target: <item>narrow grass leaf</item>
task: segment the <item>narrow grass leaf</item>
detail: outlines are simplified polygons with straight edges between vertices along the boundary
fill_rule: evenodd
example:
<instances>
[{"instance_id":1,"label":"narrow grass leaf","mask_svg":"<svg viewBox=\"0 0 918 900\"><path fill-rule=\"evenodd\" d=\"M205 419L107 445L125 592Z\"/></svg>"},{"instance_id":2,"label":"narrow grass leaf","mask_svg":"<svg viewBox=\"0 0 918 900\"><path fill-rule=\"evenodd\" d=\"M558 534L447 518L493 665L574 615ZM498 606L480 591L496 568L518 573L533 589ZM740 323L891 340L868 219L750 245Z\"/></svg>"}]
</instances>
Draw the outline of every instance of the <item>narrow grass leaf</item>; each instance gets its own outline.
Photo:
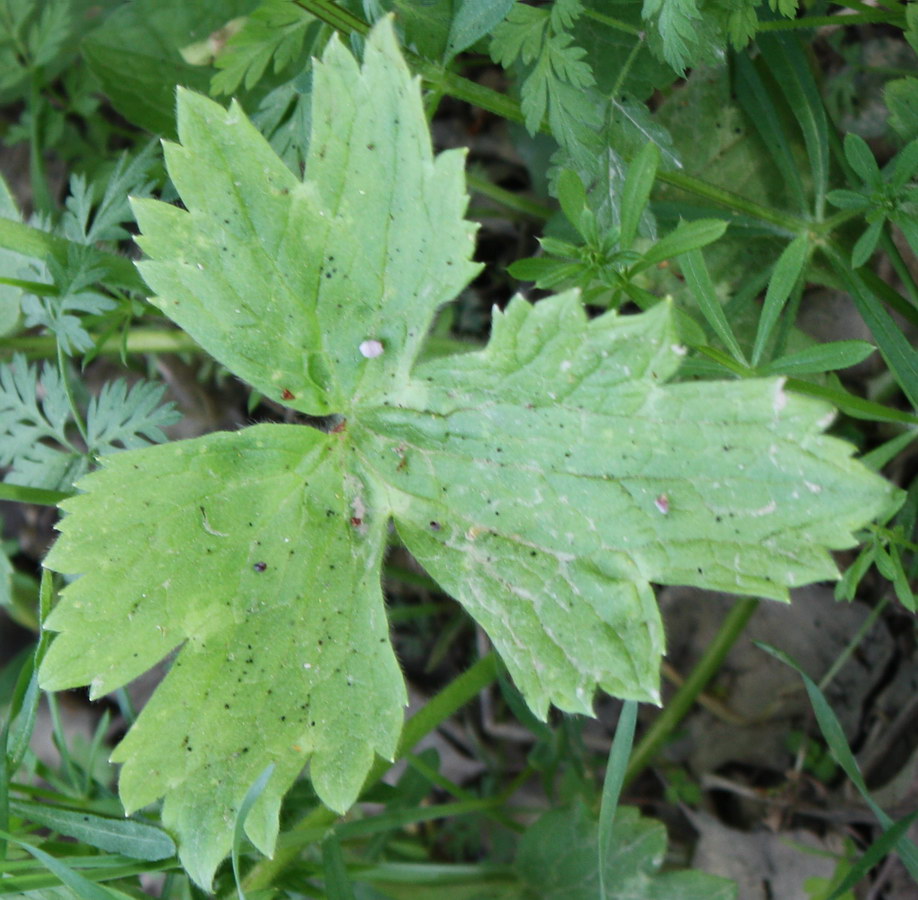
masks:
<instances>
[{"instance_id":1,"label":"narrow grass leaf","mask_svg":"<svg viewBox=\"0 0 918 900\"><path fill-rule=\"evenodd\" d=\"M683 275L703 315L719 339L738 362L747 365L746 357L739 345L721 306L717 298L715 288L702 253L698 248L685 252L679 259Z\"/></svg>"},{"instance_id":2,"label":"narrow grass leaf","mask_svg":"<svg viewBox=\"0 0 918 900\"><path fill-rule=\"evenodd\" d=\"M8 723L4 723L0 733L0 831L5 832L9 830L9 786L12 775L8 766L7 748L8 734ZM0 838L0 862L6 859L7 851L7 842L4 838Z\"/></svg>"},{"instance_id":3,"label":"narrow grass leaf","mask_svg":"<svg viewBox=\"0 0 918 900\"><path fill-rule=\"evenodd\" d=\"M73 893L75 900L113 900L113 898L123 898L127 899L127 895L119 891L114 891L93 882L77 872L61 860L49 854L32 844L18 839L13 835L2 830L0 837L22 848L36 859L66 887L70 889Z\"/></svg>"},{"instance_id":4,"label":"narrow grass leaf","mask_svg":"<svg viewBox=\"0 0 918 900\"><path fill-rule=\"evenodd\" d=\"M630 248L635 239L640 221L649 199L660 162L660 152L655 143L647 143L635 156L630 163L622 191L621 206L620 245L622 249Z\"/></svg>"},{"instance_id":5,"label":"narrow grass leaf","mask_svg":"<svg viewBox=\"0 0 918 900\"><path fill-rule=\"evenodd\" d=\"M868 453L864 454L861 458L862 463L875 471L879 471L898 455L918 437L918 429L910 429L887 441Z\"/></svg>"},{"instance_id":6,"label":"narrow grass leaf","mask_svg":"<svg viewBox=\"0 0 918 900\"><path fill-rule=\"evenodd\" d=\"M819 385L797 379L788 379L787 388L795 392L825 399L844 413L854 418L870 421L900 423L914 426L918 424L918 416L901 410L891 408L856 396L845 390L839 385Z\"/></svg>"},{"instance_id":7,"label":"narrow grass leaf","mask_svg":"<svg viewBox=\"0 0 918 900\"><path fill-rule=\"evenodd\" d=\"M752 353L752 366L758 366L773 330L788 299L803 271L809 254L809 243L807 235L801 234L787 245L775 264L767 290L763 308L760 316Z\"/></svg>"},{"instance_id":8,"label":"narrow grass leaf","mask_svg":"<svg viewBox=\"0 0 918 900\"><path fill-rule=\"evenodd\" d=\"M565 215L571 223L581 234L581 216L587 205L586 191L580 178L574 170L564 169L560 174L557 181L557 196Z\"/></svg>"},{"instance_id":9,"label":"narrow grass leaf","mask_svg":"<svg viewBox=\"0 0 918 900\"><path fill-rule=\"evenodd\" d=\"M613 828L616 813L632 747L636 723L638 704L634 701L625 701L621 710L607 764L598 824L598 866L601 900L606 900L607 894L604 875L607 868L607 861L613 856L615 840Z\"/></svg>"},{"instance_id":10,"label":"narrow grass leaf","mask_svg":"<svg viewBox=\"0 0 918 900\"><path fill-rule=\"evenodd\" d=\"M332 833L322 842L322 850L323 870L326 894L328 900L355 900L355 895L352 888L343 857L340 844L336 835Z\"/></svg>"},{"instance_id":11,"label":"narrow grass leaf","mask_svg":"<svg viewBox=\"0 0 918 900\"><path fill-rule=\"evenodd\" d=\"M872 354L876 348L869 341L851 340L819 344L799 352L783 356L768 363L759 370L761 374L776 374L799 375L820 373L848 368L861 362Z\"/></svg>"},{"instance_id":12,"label":"narrow grass leaf","mask_svg":"<svg viewBox=\"0 0 918 900\"><path fill-rule=\"evenodd\" d=\"M885 309L880 299L875 296L858 274L850 270L833 250L828 253L834 267L848 288L861 316L870 329L880 351L901 388L914 408L918 409L918 351Z\"/></svg>"},{"instance_id":13,"label":"narrow grass leaf","mask_svg":"<svg viewBox=\"0 0 918 900\"><path fill-rule=\"evenodd\" d=\"M809 159L815 194L815 211L818 219L823 215L828 182L829 156L828 126L824 107L801 44L797 38L776 34L761 35L756 38L764 60L785 97L801 128Z\"/></svg>"},{"instance_id":14,"label":"narrow grass leaf","mask_svg":"<svg viewBox=\"0 0 918 900\"><path fill-rule=\"evenodd\" d=\"M918 817L918 809L916 811L901 819L883 832L880 838L875 841L852 867L846 876L836 887L826 900L839 900L877 865L896 845L906 834L910 826Z\"/></svg>"},{"instance_id":15,"label":"narrow grass leaf","mask_svg":"<svg viewBox=\"0 0 918 900\"><path fill-rule=\"evenodd\" d=\"M241 881L239 866L239 855L244 834L245 822L252 807L264 791L275 768L273 763L266 767L250 787L238 809L234 825L231 855L232 868L236 885L239 900L246 900Z\"/></svg>"},{"instance_id":16,"label":"narrow grass leaf","mask_svg":"<svg viewBox=\"0 0 918 900\"><path fill-rule=\"evenodd\" d=\"M857 762L846 739L840 722L818 686L788 654L762 642L754 641L755 645L795 670L802 678L820 729L831 753L883 827L889 830L893 825L893 821L876 803L871 796L864 781ZM897 850L913 878L918 878L918 849L912 841L903 836L896 844Z\"/></svg>"},{"instance_id":17,"label":"narrow grass leaf","mask_svg":"<svg viewBox=\"0 0 918 900\"><path fill-rule=\"evenodd\" d=\"M774 161L797 208L802 211L806 208L806 198L798 164L795 158L781 117L755 66L746 53L736 53L734 57L735 65L737 98L741 107L755 127Z\"/></svg>"},{"instance_id":18,"label":"narrow grass leaf","mask_svg":"<svg viewBox=\"0 0 918 900\"><path fill-rule=\"evenodd\" d=\"M97 848L134 859L153 861L169 858L175 854L176 850L173 840L165 831L152 825L127 819L116 819L85 812L57 808L52 806L13 800L11 807L15 813L33 822Z\"/></svg>"},{"instance_id":19,"label":"narrow grass leaf","mask_svg":"<svg viewBox=\"0 0 918 900\"><path fill-rule=\"evenodd\" d=\"M700 219L692 221L680 221L676 228L651 247L639 262L630 269L630 274L634 275L659 263L707 245L719 239L725 233L728 222L716 219Z\"/></svg>"}]
</instances>

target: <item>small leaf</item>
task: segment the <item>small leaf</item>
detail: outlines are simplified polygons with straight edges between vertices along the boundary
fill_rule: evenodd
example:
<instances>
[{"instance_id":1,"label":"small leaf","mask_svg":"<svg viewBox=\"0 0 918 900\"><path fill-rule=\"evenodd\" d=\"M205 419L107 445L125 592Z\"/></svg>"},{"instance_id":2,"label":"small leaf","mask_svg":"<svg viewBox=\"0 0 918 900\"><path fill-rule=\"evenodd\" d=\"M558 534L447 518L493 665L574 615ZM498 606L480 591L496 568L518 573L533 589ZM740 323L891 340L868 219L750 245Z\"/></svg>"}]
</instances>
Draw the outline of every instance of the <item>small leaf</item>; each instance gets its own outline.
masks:
<instances>
[{"instance_id":1,"label":"small leaf","mask_svg":"<svg viewBox=\"0 0 918 900\"><path fill-rule=\"evenodd\" d=\"M81 811L63 809L45 804L12 801L11 806L12 811L28 820L74 838L90 846L135 859L154 861L169 858L177 852L174 843L166 832L152 825L127 819L115 819Z\"/></svg>"},{"instance_id":2,"label":"small leaf","mask_svg":"<svg viewBox=\"0 0 918 900\"><path fill-rule=\"evenodd\" d=\"M874 252L882 234L884 223L884 218L879 218L868 226L853 247L851 257L851 264L853 268L859 268L867 263Z\"/></svg>"},{"instance_id":3,"label":"small leaf","mask_svg":"<svg viewBox=\"0 0 918 900\"><path fill-rule=\"evenodd\" d=\"M635 898L665 898L671 900L735 900L737 887L733 882L700 871L680 870L658 871L665 856L667 840L665 827L659 822L642 817L633 807L620 807L606 841L602 860L606 900L631 900ZM521 880L540 900L594 900L601 897L597 825L583 805L579 803L571 807L557 809L546 813L528 829L520 842L516 863Z\"/></svg>"},{"instance_id":4,"label":"small leaf","mask_svg":"<svg viewBox=\"0 0 918 900\"><path fill-rule=\"evenodd\" d=\"M581 215L587 207L586 191L578 175L570 169L563 169L557 178L556 187L556 194L565 215L574 227L580 231L581 225Z\"/></svg>"},{"instance_id":5,"label":"small leaf","mask_svg":"<svg viewBox=\"0 0 918 900\"><path fill-rule=\"evenodd\" d=\"M699 219L692 221L680 221L676 228L653 245L644 255L640 262L630 268L630 274L635 274L661 262L681 255L689 251L697 249L715 241L723 235L727 228L727 222L715 219Z\"/></svg>"},{"instance_id":6,"label":"small leaf","mask_svg":"<svg viewBox=\"0 0 918 900\"><path fill-rule=\"evenodd\" d=\"M858 134L849 133L845 135L844 146L845 158L864 184L871 188L876 188L881 180L880 171L873 154L865 141Z\"/></svg>"},{"instance_id":7,"label":"small leaf","mask_svg":"<svg viewBox=\"0 0 918 900\"><path fill-rule=\"evenodd\" d=\"M752 366L758 366L774 327L788 299L798 280L802 276L810 251L809 240L807 234L801 234L787 245L776 262L769 282L762 311L760 316L751 358Z\"/></svg>"},{"instance_id":8,"label":"small leaf","mask_svg":"<svg viewBox=\"0 0 918 900\"><path fill-rule=\"evenodd\" d=\"M622 249L630 249L637 234L638 225L646 207L660 162L660 152L655 144L648 142L629 164L628 173L622 190L621 209L620 244Z\"/></svg>"},{"instance_id":9,"label":"small leaf","mask_svg":"<svg viewBox=\"0 0 918 900\"><path fill-rule=\"evenodd\" d=\"M514 0L465 0L461 0L450 24L446 53L444 62L447 62L459 53L465 50L490 33L502 22L514 5Z\"/></svg>"},{"instance_id":10,"label":"small leaf","mask_svg":"<svg viewBox=\"0 0 918 900\"><path fill-rule=\"evenodd\" d=\"M820 373L847 368L858 364L871 355L877 349L868 342L856 340L819 344L801 351L772 360L760 369L761 374L782 374L794 376Z\"/></svg>"},{"instance_id":11,"label":"small leaf","mask_svg":"<svg viewBox=\"0 0 918 900\"><path fill-rule=\"evenodd\" d=\"M748 365L745 356L736 339L723 311L702 253L698 248L686 252L680 258L683 274L704 316L725 347L737 361L744 365Z\"/></svg>"}]
</instances>

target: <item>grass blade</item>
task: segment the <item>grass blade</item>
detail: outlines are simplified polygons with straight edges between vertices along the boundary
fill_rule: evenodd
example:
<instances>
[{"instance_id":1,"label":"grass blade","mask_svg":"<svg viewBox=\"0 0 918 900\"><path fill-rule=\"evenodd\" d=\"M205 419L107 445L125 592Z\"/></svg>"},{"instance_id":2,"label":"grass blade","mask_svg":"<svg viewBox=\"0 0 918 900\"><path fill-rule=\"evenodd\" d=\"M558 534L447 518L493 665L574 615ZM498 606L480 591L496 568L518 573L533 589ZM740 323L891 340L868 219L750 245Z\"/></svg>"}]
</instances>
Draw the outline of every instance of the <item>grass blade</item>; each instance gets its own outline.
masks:
<instances>
[{"instance_id":1,"label":"grass blade","mask_svg":"<svg viewBox=\"0 0 918 900\"><path fill-rule=\"evenodd\" d=\"M244 834L245 822L252 807L264 790L275 768L273 762L262 772L249 789L239 808L234 825L231 859L233 872L239 900L245 900L239 869L239 856Z\"/></svg>"},{"instance_id":2,"label":"grass blade","mask_svg":"<svg viewBox=\"0 0 918 900\"><path fill-rule=\"evenodd\" d=\"M795 38L786 35L772 34L761 34L756 38L763 58L776 82L784 94L789 106L796 118L803 134L811 169L815 194L815 212L817 220L822 220L828 184L829 154L828 124L823 104L800 42Z\"/></svg>"},{"instance_id":3,"label":"grass blade","mask_svg":"<svg viewBox=\"0 0 918 900\"><path fill-rule=\"evenodd\" d=\"M861 362L872 354L876 348L867 341L851 340L819 344L801 351L778 358L765 365L759 370L761 374L775 374L798 375L821 373L848 368Z\"/></svg>"},{"instance_id":4,"label":"grass blade","mask_svg":"<svg viewBox=\"0 0 918 900\"><path fill-rule=\"evenodd\" d=\"M745 53L734 53L736 77L735 83L739 104L757 130L782 176L797 209L802 213L806 208L806 197L797 162L794 158L793 152L781 118L769 93L758 71Z\"/></svg>"},{"instance_id":5,"label":"grass blade","mask_svg":"<svg viewBox=\"0 0 918 900\"><path fill-rule=\"evenodd\" d=\"M808 236L801 233L785 247L775 264L767 289L763 308L760 316L752 353L751 361L753 366L758 365L773 330L787 301L804 271L810 251Z\"/></svg>"},{"instance_id":6,"label":"grass blade","mask_svg":"<svg viewBox=\"0 0 918 900\"><path fill-rule=\"evenodd\" d=\"M81 811L63 809L51 806L14 800L11 804L12 810L30 821L79 840L91 846L134 859L153 861L169 858L175 854L175 845L170 836L160 828L130 819L115 819Z\"/></svg>"},{"instance_id":7,"label":"grass blade","mask_svg":"<svg viewBox=\"0 0 918 900\"><path fill-rule=\"evenodd\" d=\"M713 283L702 253L698 248L687 252L678 259L687 284L692 292L703 315L722 343L737 361L744 365L748 364L745 356L735 337L717 297Z\"/></svg>"},{"instance_id":8,"label":"grass blade","mask_svg":"<svg viewBox=\"0 0 918 900\"><path fill-rule=\"evenodd\" d=\"M338 839L333 832L322 842L322 854L325 889L328 900L355 900L355 896L349 879Z\"/></svg>"},{"instance_id":9,"label":"grass blade","mask_svg":"<svg viewBox=\"0 0 918 900\"><path fill-rule=\"evenodd\" d=\"M830 261L850 292L861 316L870 329L879 350L904 393L914 408L918 409L918 351L897 325L878 298L868 288L864 281L843 262L835 250L826 248Z\"/></svg>"},{"instance_id":10,"label":"grass blade","mask_svg":"<svg viewBox=\"0 0 918 900\"><path fill-rule=\"evenodd\" d=\"M754 641L755 645L795 670L801 676L822 734L834 758L857 789L866 803L885 829L893 828L894 822L876 803L870 795L855 758L851 751L839 721L824 695L816 684L791 657L782 651L761 642ZM918 879L918 847L903 834L895 845L912 878Z\"/></svg>"},{"instance_id":11,"label":"grass blade","mask_svg":"<svg viewBox=\"0 0 918 900\"><path fill-rule=\"evenodd\" d=\"M601 900L607 897L604 875L607 859L615 852L612 845L614 821L633 743L636 723L638 704L634 701L625 701L620 714L608 760L601 803L598 827L598 847L599 853L598 866Z\"/></svg>"},{"instance_id":12,"label":"grass blade","mask_svg":"<svg viewBox=\"0 0 918 900\"><path fill-rule=\"evenodd\" d=\"M623 187L621 201L620 247L624 250L630 248L636 238L639 223L647 204L660 162L660 151L654 143L647 143L631 161Z\"/></svg>"}]
</instances>

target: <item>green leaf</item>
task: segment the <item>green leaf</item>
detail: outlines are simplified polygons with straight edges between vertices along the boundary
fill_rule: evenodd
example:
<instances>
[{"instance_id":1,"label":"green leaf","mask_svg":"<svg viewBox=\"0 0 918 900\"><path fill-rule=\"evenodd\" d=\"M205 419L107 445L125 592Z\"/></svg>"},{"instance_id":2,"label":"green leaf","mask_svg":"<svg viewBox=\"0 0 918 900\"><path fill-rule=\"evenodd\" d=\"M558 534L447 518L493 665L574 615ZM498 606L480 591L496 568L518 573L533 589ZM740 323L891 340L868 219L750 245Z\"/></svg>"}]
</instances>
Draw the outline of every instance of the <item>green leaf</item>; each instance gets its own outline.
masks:
<instances>
[{"instance_id":1,"label":"green leaf","mask_svg":"<svg viewBox=\"0 0 918 900\"><path fill-rule=\"evenodd\" d=\"M115 108L131 122L153 133L171 136L175 135L175 89L178 84L206 92L214 72L212 67L190 63L183 58L180 50L203 40L231 20L247 12L256 5L255 0L226 0L218 4L195 0L136 0L117 9L82 43L83 56Z\"/></svg>"},{"instance_id":2,"label":"green leaf","mask_svg":"<svg viewBox=\"0 0 918 900\"><path fill-rule=\"evenodd\" d=\"M770 278L762 311L760 316L751 357L752 365L757 366L761 359L773 330L787 301L803 273L810 253L809 236L802 233L787 245L776 262Z\"/></svg>"},{"instance_id":3,"label":"green leaf","mask_svg":"<svg viewBox=\"0 0 918 900\"><path fill-rule=\"evenodd\" d=\"M622 708L616 727L614 740L609 754L603 788L597 833L598 852L597 857L599 876L600 898L606 900L610 895L605 883L606 869L605 861L616 853L616 836L614 827L620 796L626 773L633 742L638 709L636 701L626 701Z\"/></svg>"},{"instance_id":4,"label":"green leaf","mask_svg":"<svg viewBox=\"0 0 918 900\"><path fill-rule=\"evenodd\" d=\"M659 822L645 818L634 807L620 807L604 848L604 897L608 900L630 900L635 897L650 900L734 900L738 888L733 882L698 871L690 870L659 872L660 865L665 856L667 839L665 827ZM598 860L598 827L582 804L547 812L527 830L520 843L516 864L521 879L540 900L593 900L601 896Z\"/></svg>"},{"instance_id":5,"label":"green leaf","mask_svg":"<svg viewBox=\"0 0 918 900\"><path fill-rule=\"evenodd\" d=\"M623 249L630 248L636 238L638 225L646 207L661 159L659 150L655 144L647 143L644 147L631 161L622 191L621 208L620 244Z\"/></svg>"},{"instance_id":6,"label":"green leaf","mask_svg":"<svg viewBox=\"0 0 918 900\"><path fill-rule=\"evenodd\" d=\"M844 154L849 164L864 184L871 188L876 188L881 182L880 171L872 152L865 141L858 135L849 132L845 137L844 144Z\"/></svg>"},{"instance_id":7,"label":"green leaf","mask_svg":"<svg viewBox=\"0 0 918 900\"><path fill-rule=\"evenodd\" d=\"M74 838L90 846L136 859L154 861L168 858L176 852L174 841L161 829L145 823L124 819L114 819L86 812L63 809L45 804L29 803L15 800L10 803L12 811L28 820Z\"/></svg>"},{"instance_id":8,"label":"green leaf","mask_svg":"<svg viewBox=\"0 0 918 900\"><path fill-rule=\"evenodd\" d=\"M851 271L834 251L829 250L829 256L834 268L848 288L860 315L870 329L879 350L912 406L918 410L918 351L858 273Z\"/></svg>"},{"instance_id":9,"label":"green leaf","mask_svg":"<svg viewBox=\"0 0 918 900\"><path fill-rule=\"evenodd\" d=\"M26 851L36 859L70 891L75 900L115 900L119 898L126 900L127 896L123 893L100 885L88 879L62 861L29 842L23 841L4 831L0 831L0 837L16 845Z\"/></svg>"},{"instance_id":10,"label":"green leaf","mask_svg":"<svg viewBox=\"0 0 918 900\"><path fill-rule=\"evenodd\" d=\"M465 50L493 31L505 18L514 4L514 0L459 0L458 5L450 24L445 57L446 63L459 53Z\"/></svg>"},{"instance_id":11,"label":"green leaf","mask_svg":"<svg viewBox=\"0 0 918 900\"><path fill-rule=\"evenodd\" d=\"M747 362L744 354L735 337L718 298L708 269L700 249L693 249L679 257L684 277L703 315L725 347L738 362L745 366Z\"/></svg>"},{"instance_id":12,"label":"green leaf","mask_svg":"<svg viewBox=\"0 0 918 900\"><path fill-rule=\"evenodd\" d=\"M801 676L820 729L833 756L884 828L888 830L895 828L895 823L879 806L870 795L856 759L850 748L840 722L819 687L806 673L797 662L784 652L755 640L755 645L793 669ZM918 848L906 835L902 833L896 845L903 862L913 878L918 879Z\"/></svg>"},{"instance_id":13,"label":"green leaf","mask_svg":"<svg viewBox=\"0 0 918 900\"><path fill-rule=\"evenodd\" d=\"M233 94L242 83L247 91L256 85L272 62L274 72L279 73L302 55L307 30L316 20L312 15L288 0L264 0L245 21L241 29L231 36L224 49L215 59L216 68L220 70L212 79L210 89L213 94Z\"/></svg>"},{"instance_id":14,"label":"green leaf","mask_svg":"<svg viewBox=\"0 0 918 900\"><path fill-rule=\"evenodd\" d=\"M790 140L783 122L783 118L767 89L758 70L747 54L739 53L734 56L736 75L736 92L739 103L756 129L781 173L787 190L799 210L803 211L806 206L806 198L798 162L794 155Z\"/></svg>"},{"instance_id":15,"label":"green leaf","mask_svg":"<svg viewBox=\"0 0 918 900\"><path fill-rule=\"evenodd\" d=\"M40 671L49 690L89 683L94 698L112 691L174 653L169 673L112 757L123 764L119 789L129 811L164 797L162 822L178 836L181 861L203 887L232 845L233 828L251 786L270 763L274 770L245 820L246 833L265 854L273 850L281 796L306 765L319 799L338 812L354 803L376 755L393 758L407 694L389 638L379 576L392 521L410 551L488 632L532 710L544 718L550 705L589 713L597 686L629 699L658 700L663 634L651 584L672 582L786 599L789 587L838 575L828 550L854 545L853 532L900 501L888 484L851 458L851 446L822 434L832 415L827 404L786 393L781 379L669 384L683 356L669 302L630 318L611 313L589 320L576 293L547 298L534 307L519 297L495 317L491 341L483 351L416 364L418 351L436 309L475 276L460 153L432 154L419 90L398 50L388 18L369 35L362 68L336 39L316 66L309 158L302 182L282 164L240 111L181 91L178 116L181 144L167 147L166 160L185 208L144 200L136 207L150 261L141 264L161 307L221 361L269 397L320 418L316 426L270 424L107 456L69 501L46 566L74 576L45 625L58 633Z\"/></svg>"},{"instance_id":16,"label":"green leaf","mask_svg":"<svg viewBox=\"0 0 918 900\"><path fill-rule=\"evenodd\" d=\"M888 81L885 86L884 93L884 99L890 114L889 123L903 140L910 141L918 138L918 78L912 77L906 77Z\"/></svg>"},{"instance_id":17,"label":"green leaf","mask_svg":"<svg viewBox=\"0 0 918 900\"><path fill-rule=\"evenodd\" d=\"M851 257L851 265L855 268L859 268L867 263L874 252L882 234L885 219L879 218L868 226L853 247Z\"/></svg>"},{"instance_id":18,"label":"green leaf","mask_svg":"<svg viewBox=\"0 0 918 900\"><path fill-rule=\"evenodd\" d=\"M698 219L693 221L680 221L674 230L655 243L631 269L631 274L643 271L665 260L673 258L693 250L698 249L719 239L727 229L727 222L715 219Z\"/></svg>"},{"instance_id":19,"label":"green leaf","mask_svg":"<svg viewBox=\"0 0 918 900\"><path fill-rule=\"evenodd\" d=\"M847 368L858 364L871 355L877 349L867 341L851 340L818 344L804 350L775 359L759 369L762 374L782 374L795 376L820 373Z\"/></svg>"},{"instance_id":20,"label":"green leaf","mask_svg":"<svg viewBox=\"0 0 918 900\"><path fill-rule=\"evenodd\" d=\"M802 131L809 159L815 197L815 207L817 216L821 217L828 183L829 171L829 143L827 118L820 94L809 67L809 62L798 39L787 35L772 33L759 35L758 44L763 58L776 82L783 93Z\"/></svg>"}]
</instances>

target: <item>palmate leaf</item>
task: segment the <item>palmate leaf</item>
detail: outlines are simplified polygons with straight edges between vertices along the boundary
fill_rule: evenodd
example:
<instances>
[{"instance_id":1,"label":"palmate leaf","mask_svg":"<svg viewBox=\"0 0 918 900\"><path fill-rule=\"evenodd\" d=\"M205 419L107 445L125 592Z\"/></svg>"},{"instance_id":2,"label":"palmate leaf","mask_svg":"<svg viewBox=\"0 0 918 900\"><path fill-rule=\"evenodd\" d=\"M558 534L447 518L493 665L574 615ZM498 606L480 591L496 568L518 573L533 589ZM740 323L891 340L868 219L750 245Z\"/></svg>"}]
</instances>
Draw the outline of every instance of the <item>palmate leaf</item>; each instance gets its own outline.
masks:
<instances>
[{"instance_id":1,"label":"palmate leaf","mask_svg":"<svg viewBox=\"0 0 918 900\"><path fill-rule=\"evenodd\" d=\"M650 582L673 581L784 598L788 587L837 574L826 548L851 546L853 530L898 501L888 484L851 458L850 446L822 435L831 411L819 402L786 394L779 380L668 385L681 355L667 303L642 316L586 318L575 294L561 295L531 306L519 298L498 318L487 350L414 367L416 354L436 307L454 296L476 273L459 153L432 154L419 93L385 20L370 34L362 67L334 40L317 66L306 180L295 179L242 114L187 92L179 95L179 144L167 146L167 163L186 210L146 200L135 205L149 261L141 266L163 309L226 366L281 403L313 415L335 415L328 433L303 425L266 425L111 456L80 484L85 493L65 502L60 537L45 564L75 576L46 625L58 634L41 669L42 684L53 689L89 683L95 697L122 685L175 651L172 669L113 757L124 763L119 790L129 810L164 796L163 822L178 834L182 861L203 886L231 845L234 820L250 786L271 762L275 770L245 822L250 838L266 853L273 848L281 796L306 763L320 799L338 811L355 802L374 754L393 757L406 693L387 633L379 576L390 518L409 548L488 630L533 709L588 710L597 685L622 697L655 700L663 636Z\"/></svg>"}]
</instances>

